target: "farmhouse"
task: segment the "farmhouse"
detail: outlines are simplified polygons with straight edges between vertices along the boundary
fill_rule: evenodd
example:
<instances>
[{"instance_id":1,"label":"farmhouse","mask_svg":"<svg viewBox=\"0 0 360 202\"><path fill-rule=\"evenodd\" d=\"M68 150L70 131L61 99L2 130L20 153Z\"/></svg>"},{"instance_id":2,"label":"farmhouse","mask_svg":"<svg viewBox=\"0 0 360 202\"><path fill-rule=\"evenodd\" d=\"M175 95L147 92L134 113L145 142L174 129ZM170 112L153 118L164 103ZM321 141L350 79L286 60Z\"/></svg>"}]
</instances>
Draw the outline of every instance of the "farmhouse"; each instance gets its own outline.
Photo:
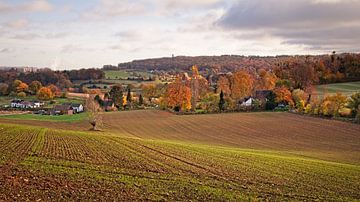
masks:
<instances>
[{"instance_id":1,"label":"farmhouse","mask_svg":"<svg viewBox=\"0 0 360 202\"><path fill-rule=\"evenodd\" d=\"M71 105L65 104L61 105L57 105L51 110L50 114L53 115L72 115L74 114L74 110Z\"/></svg>"},{"instance_id":2,"label":"farmhouse","mask_svg":"<svg viewBox=\"0 0 360 202\"><path fill-rule=\"evenodd\" d=\"M15 99L11 101L10 106L13 108L27 109L38 108L42 107L44 104L43 102L37 101L26 101L18 99Z\"/></svg>"},{"instance_id":3,"label":"farmhouse","mask_svg":"<svg viewBox=\"0 0 360 202\"><path fill-rule=\"evenodd\" d=\"M247 107L251 107L254 101L255 100L251 97L247 97L249 98L245 98L241 104L239 105Z\"/></svg>"},{"instance_id":4,"label":"farmhouse","mask_svg":"<svg viewBox=\"0 0 360 202\"><path fill-rule=\"evenodd\" d=\"M80 113L84 111L84 106L81 104L70 104L73 109L74 113Z\"/></svg>"}]
</instances>

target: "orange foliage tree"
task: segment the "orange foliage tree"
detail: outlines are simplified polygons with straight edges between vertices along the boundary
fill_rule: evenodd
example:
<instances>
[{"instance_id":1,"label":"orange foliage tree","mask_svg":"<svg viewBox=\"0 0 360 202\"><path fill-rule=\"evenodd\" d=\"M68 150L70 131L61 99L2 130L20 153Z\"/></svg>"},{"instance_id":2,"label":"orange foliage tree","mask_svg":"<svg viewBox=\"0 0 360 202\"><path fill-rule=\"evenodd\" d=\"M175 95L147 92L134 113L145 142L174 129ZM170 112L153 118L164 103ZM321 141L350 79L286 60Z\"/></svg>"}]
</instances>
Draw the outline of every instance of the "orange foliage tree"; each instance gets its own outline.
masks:
<instances>
[{"instance_id":1,"label":"orange foliage tree","mask_svg":"<svg viewBox=\"0 0 360 202\"><path fill-rule=\"evenodd\" d=\"M29 88L27 84L23 82L21 82L16 88L16 89L18 93L23 92L24 92L28 91L28 87Z\"/></svg>"},{"instance_id":2,"label":"orange foliage tree","mask_svg":"<svg viewBox=\"0 0 360 202\"><path fill-rule=\"evenodd\" d=\"M275 88L276 83L278 79L275 74L269 71L267 71L263 69L262 69L258 71L259 77L259 79L257 84L256 89L261 90L271 90Z\"/></svg>"},{"instance_id":3,"label":"orange foliage tree","mask_svg":"<svg viewBox=\"0 0 360 202\"><path fill-rule=\"evenodd\" d=\"M47 86L52 92L55 96L56 95L60 94L60 89L56 86L52 84L48 85L50 86Z\"/></svg>"},{"instance_id":4,"label":"orange foliage tree","mask_svg":"<svg viewBox=\"0 0 360 202\"><path fill-rule=\"evenodd\" d=\"M51 90L51 89L47 87L44 87L40 88L40 89L37 95L38 99L43 100L49 100L54 98L54 94Z\"/></svg>"},{"instance_id":5,"label":"orange foliage tree","mask_svg":"<svg viewBox=\"0 0 360 202\"><path fill-rule=\"evenodd\" d=\"M220 76L217 82L217 92L220 93L222 91L224 93L225 97L226 97L230 96L231 92L231 85L230 81L227 76Z\"/></svg>"},{"instance_id":6,"label":"orange foliage tree","mask_svg":"<svg viewBox=\"0 0 360 202\"><path fill-rule=\"evenodd\" d=\"M233 75L233 81L231 87L231 97L238 100L250 95L251 95L253 88L254 80L251 75L247 72L243 70L240 70Z\"/></svg>"},{"instance_id":7,"label":"orange foliage tree","mask_svg":"<svg viewBox=\"0 0 360 202\"><path fill-rule=\"evenodd\" d=\"M187 110L191 109L191 97L192 93L190 88L185 85L181 80L180 78L177 78L176 81L168 85L167 89L166 94L167 103L168 107L174 108L178 107L180 111L181 110Z\"/></svg>"},{"instance_id":8,"label":"orange foliage tree","mask_svg":"<svg viewBox=\"0 0 360 202\"><path fill-rule=\"evenodd\" d=\"M279 103L288 104L291 106L293 106L294 105L292 97L292 93L285 87L279 87L281 88L277 88L274 90L275 96L276 94L275 102Z\"/></svg>"}]
</instances>

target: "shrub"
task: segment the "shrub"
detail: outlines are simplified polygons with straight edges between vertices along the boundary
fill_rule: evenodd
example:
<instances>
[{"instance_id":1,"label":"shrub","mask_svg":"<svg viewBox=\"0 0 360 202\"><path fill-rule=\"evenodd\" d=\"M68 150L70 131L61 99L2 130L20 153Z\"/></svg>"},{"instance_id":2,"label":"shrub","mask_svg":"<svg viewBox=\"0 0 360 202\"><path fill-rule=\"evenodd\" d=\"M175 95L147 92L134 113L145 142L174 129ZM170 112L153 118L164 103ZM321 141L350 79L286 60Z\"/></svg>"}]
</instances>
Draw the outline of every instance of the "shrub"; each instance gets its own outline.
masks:
<instances>
[{"instance_id":1,"label":"shrub","mask_svg":"<svg viewBox=\"0 0 360 202\"><path fill-rule=\"evenodd\" d=\"M24 92L19 92L18 94L17 92L17 97L22 98L26 97L26 93Z\"/></svg>"}]
</instances>

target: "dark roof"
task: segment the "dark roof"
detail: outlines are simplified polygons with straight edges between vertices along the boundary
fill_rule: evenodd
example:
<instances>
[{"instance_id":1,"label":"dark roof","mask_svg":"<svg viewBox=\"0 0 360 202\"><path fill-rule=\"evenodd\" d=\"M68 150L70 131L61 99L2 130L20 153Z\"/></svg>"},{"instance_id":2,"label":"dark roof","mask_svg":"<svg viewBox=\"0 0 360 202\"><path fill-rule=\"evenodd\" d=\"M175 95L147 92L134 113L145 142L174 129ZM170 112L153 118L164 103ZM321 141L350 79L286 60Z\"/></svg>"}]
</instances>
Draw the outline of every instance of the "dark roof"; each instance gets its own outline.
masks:
<instances>
[{"instance_id":1,"label":"dark roof","mask_svg":"<svg viewBox=\"0 0 360 202\"><path fill-rule=\"evenodd\" d=\"M61 111L72 110L73 108L69 105L63 104L65 105L58 105L54 106L54 110L57 111Z\"/></svg>"},{"instance_id":2,"label":"dark roof","mask_svg":"<svg viewBox=\"0 0 360 202\"><path fill-rule=\"evenodd\" d=\"M79 107L83 104L71 104L72 107Z\"/></svg>"},{"instance_id":3,"label":"dark roof","mask_svg":"<svg viewBox=\"0 0 360 202\"><path fill-rule=\"evenodd\" d=\"M255 98L265 98L273 91L269 90L257 90L255 93Z\"/></svg>"},{"instance_id":4,"label":"dark roof","mask_svg":"<svg viewBox=\"0 0 360 202\"><path fill-rule=\"evenodd\" d=\"M104 107L109 107L113 105L113 101L104 101L103 104Z\"/></svg>"},{"instance_id":5,"label":"dark roof","mask_svg":"<svg viewBox=\"0 0 360 202\"><path fill-rule=\"evenodd\" d=\"M20 99L19 99L15 99L10 102L12 103L20 103L24 101Z\"/></svg>"}]
</instances>

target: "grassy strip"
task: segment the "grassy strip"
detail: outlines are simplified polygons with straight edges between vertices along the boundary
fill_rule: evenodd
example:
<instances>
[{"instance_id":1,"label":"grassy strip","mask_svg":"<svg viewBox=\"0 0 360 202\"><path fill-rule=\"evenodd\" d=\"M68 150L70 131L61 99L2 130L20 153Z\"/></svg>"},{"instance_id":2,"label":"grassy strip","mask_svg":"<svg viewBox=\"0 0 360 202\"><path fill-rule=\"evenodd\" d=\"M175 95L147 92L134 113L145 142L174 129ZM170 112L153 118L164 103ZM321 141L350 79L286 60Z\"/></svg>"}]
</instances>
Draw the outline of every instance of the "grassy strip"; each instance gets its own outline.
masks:
<instances>
[{"instance_id":1,"label":"grassy strip","mask_svg":"<svg viewBox=\"0 0 360 202\"><path fill-rule=\"evenodd\" d=\"M0 118L13 119L29 120L40 121L46 121L65 122L77 122L82 121L86 119L87 115L86 113L79 113L81 114L68 115L52 116L46 115L28 114L20 114L14 115L0 116Z\"/></svg>"}]
</instances>

